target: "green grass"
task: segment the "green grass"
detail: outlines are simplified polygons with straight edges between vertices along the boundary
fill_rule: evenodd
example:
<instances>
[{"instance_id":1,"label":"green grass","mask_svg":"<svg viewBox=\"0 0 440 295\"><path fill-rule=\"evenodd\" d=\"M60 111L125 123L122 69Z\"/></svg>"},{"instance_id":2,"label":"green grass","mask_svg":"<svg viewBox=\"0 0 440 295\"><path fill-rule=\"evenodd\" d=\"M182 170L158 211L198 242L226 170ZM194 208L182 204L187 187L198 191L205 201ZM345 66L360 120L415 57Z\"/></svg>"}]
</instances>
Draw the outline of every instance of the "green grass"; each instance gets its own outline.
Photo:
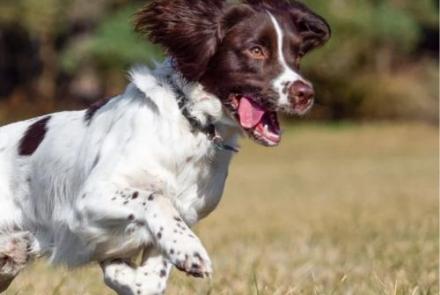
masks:
<instances>
[{"instance_id":1,"label":"green grass","mask_svg":"<svg viewBox=\"0 0 440 295\"><path fill-rule=\"evenodd\" d=\"M345 125L339 127L319 125L302 125L288 128L280 148L268 150L244 140L241 151L233 163L224 197L218 209L196 228L212 257L215 269L213 281L193 279L174 270L167 294L246 294L261 295L294 294L403 294L416 295L439 294L438 279L438 232L438 130L424 125L393 124ZM41 262L26 270L13 284L7 295L48 294L74 295L79 294L113 294L102 284L100 272L96 266L71 272L47 267L45 263Z\"/></svg>"}]
</instances>

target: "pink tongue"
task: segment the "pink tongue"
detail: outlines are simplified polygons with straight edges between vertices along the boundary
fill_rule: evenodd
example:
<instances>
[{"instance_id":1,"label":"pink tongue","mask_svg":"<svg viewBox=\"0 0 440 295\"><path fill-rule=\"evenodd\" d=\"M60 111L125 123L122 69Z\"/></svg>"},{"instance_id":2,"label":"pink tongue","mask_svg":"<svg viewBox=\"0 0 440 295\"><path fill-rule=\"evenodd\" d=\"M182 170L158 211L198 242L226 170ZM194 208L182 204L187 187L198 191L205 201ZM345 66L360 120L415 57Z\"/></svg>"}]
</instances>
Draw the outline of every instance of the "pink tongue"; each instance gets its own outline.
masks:
<instances>
[{"instance_id":1,"label":"pink tongue","mask_svg":"<svg viewBox=\"0 0 440 295\"><path fill-rule=\"evenodd\" d=\"M261 107L249 99L245 97L241 97L240 104L238 110L239 117L242 127L247 129L255 127L261 120L265 112Z\"/></svg>"}]
</instances>

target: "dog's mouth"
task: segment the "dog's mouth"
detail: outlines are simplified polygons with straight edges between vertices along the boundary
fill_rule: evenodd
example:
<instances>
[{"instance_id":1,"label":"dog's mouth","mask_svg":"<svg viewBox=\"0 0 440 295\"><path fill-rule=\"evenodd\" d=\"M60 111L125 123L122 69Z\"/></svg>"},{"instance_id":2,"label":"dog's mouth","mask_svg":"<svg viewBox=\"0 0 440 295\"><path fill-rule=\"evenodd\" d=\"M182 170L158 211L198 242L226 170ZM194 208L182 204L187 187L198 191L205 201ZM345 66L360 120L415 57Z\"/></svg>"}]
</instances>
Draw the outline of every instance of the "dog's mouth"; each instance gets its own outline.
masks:
<instances>
[{"instance_id":1,"label":"dog's mouth","mask_svg":"<svg viewBox=\"0 0 440 295\"><path fill-rule=\"evenodd\" d=\"M230 96L230 102L229 106L232 110L235 118L241 127L246 133L246 134L257 142L265 146L269 146L269 147L278 145L281 140L281 131L277 114L275 111L272 111L265 108L249 95L239 95L235 94Z\"/></svg>"}]
</instances>

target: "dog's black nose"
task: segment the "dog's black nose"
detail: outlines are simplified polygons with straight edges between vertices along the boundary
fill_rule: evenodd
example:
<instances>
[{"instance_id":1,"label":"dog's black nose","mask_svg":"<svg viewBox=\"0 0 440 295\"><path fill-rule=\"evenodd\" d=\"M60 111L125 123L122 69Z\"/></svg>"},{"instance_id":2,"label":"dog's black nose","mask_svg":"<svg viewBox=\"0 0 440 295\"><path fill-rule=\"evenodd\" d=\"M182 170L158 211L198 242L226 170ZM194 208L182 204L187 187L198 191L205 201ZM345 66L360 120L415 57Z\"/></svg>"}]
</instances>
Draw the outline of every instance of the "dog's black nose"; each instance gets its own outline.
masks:
<instances>
[{"instance_id":1,"label":"dog's black nose","mask_svg":"<svg viewBox=\"0 0 440 295\"><path fill-rule=\"evenodd\" d=\"M314 97L315 93L312 85L306 83L302 81L295 81L290 87L290 93L289 91L291 103L295 106L299 106L308 105Z\"/></svg>"}]
</instances>

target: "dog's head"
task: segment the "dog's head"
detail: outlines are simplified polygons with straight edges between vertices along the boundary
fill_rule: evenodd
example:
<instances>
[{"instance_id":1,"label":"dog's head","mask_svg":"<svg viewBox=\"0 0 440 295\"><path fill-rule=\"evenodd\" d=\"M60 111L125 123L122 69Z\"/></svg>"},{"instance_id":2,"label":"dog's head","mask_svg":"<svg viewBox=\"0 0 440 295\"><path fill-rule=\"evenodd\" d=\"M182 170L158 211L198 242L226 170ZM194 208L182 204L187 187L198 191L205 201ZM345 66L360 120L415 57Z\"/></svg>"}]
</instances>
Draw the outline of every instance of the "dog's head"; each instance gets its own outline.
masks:
<instances>
[{"instance_id":1,"label":"dog's head","mask_svg":"<svg viewBox=\"0 0 440 295\"><path fill-rule=\"evenodd\" d=\"M314 96L313 86L298 73L301 59L309 51L324 44L330 37L330 28L326 21L299 2L284 0L247 0L240 4L229 4L222 0L154 0L138 13L136 24L137 30L148 34L151 41L164 46L168 53L174 60L178 69L187 80L200 82L206 90L216 95L222 102L225 108L247 134L261 144L272 147L280 142L281 136L277 112L303 115L312 107Z\"/></svg>"}]
</instances>

